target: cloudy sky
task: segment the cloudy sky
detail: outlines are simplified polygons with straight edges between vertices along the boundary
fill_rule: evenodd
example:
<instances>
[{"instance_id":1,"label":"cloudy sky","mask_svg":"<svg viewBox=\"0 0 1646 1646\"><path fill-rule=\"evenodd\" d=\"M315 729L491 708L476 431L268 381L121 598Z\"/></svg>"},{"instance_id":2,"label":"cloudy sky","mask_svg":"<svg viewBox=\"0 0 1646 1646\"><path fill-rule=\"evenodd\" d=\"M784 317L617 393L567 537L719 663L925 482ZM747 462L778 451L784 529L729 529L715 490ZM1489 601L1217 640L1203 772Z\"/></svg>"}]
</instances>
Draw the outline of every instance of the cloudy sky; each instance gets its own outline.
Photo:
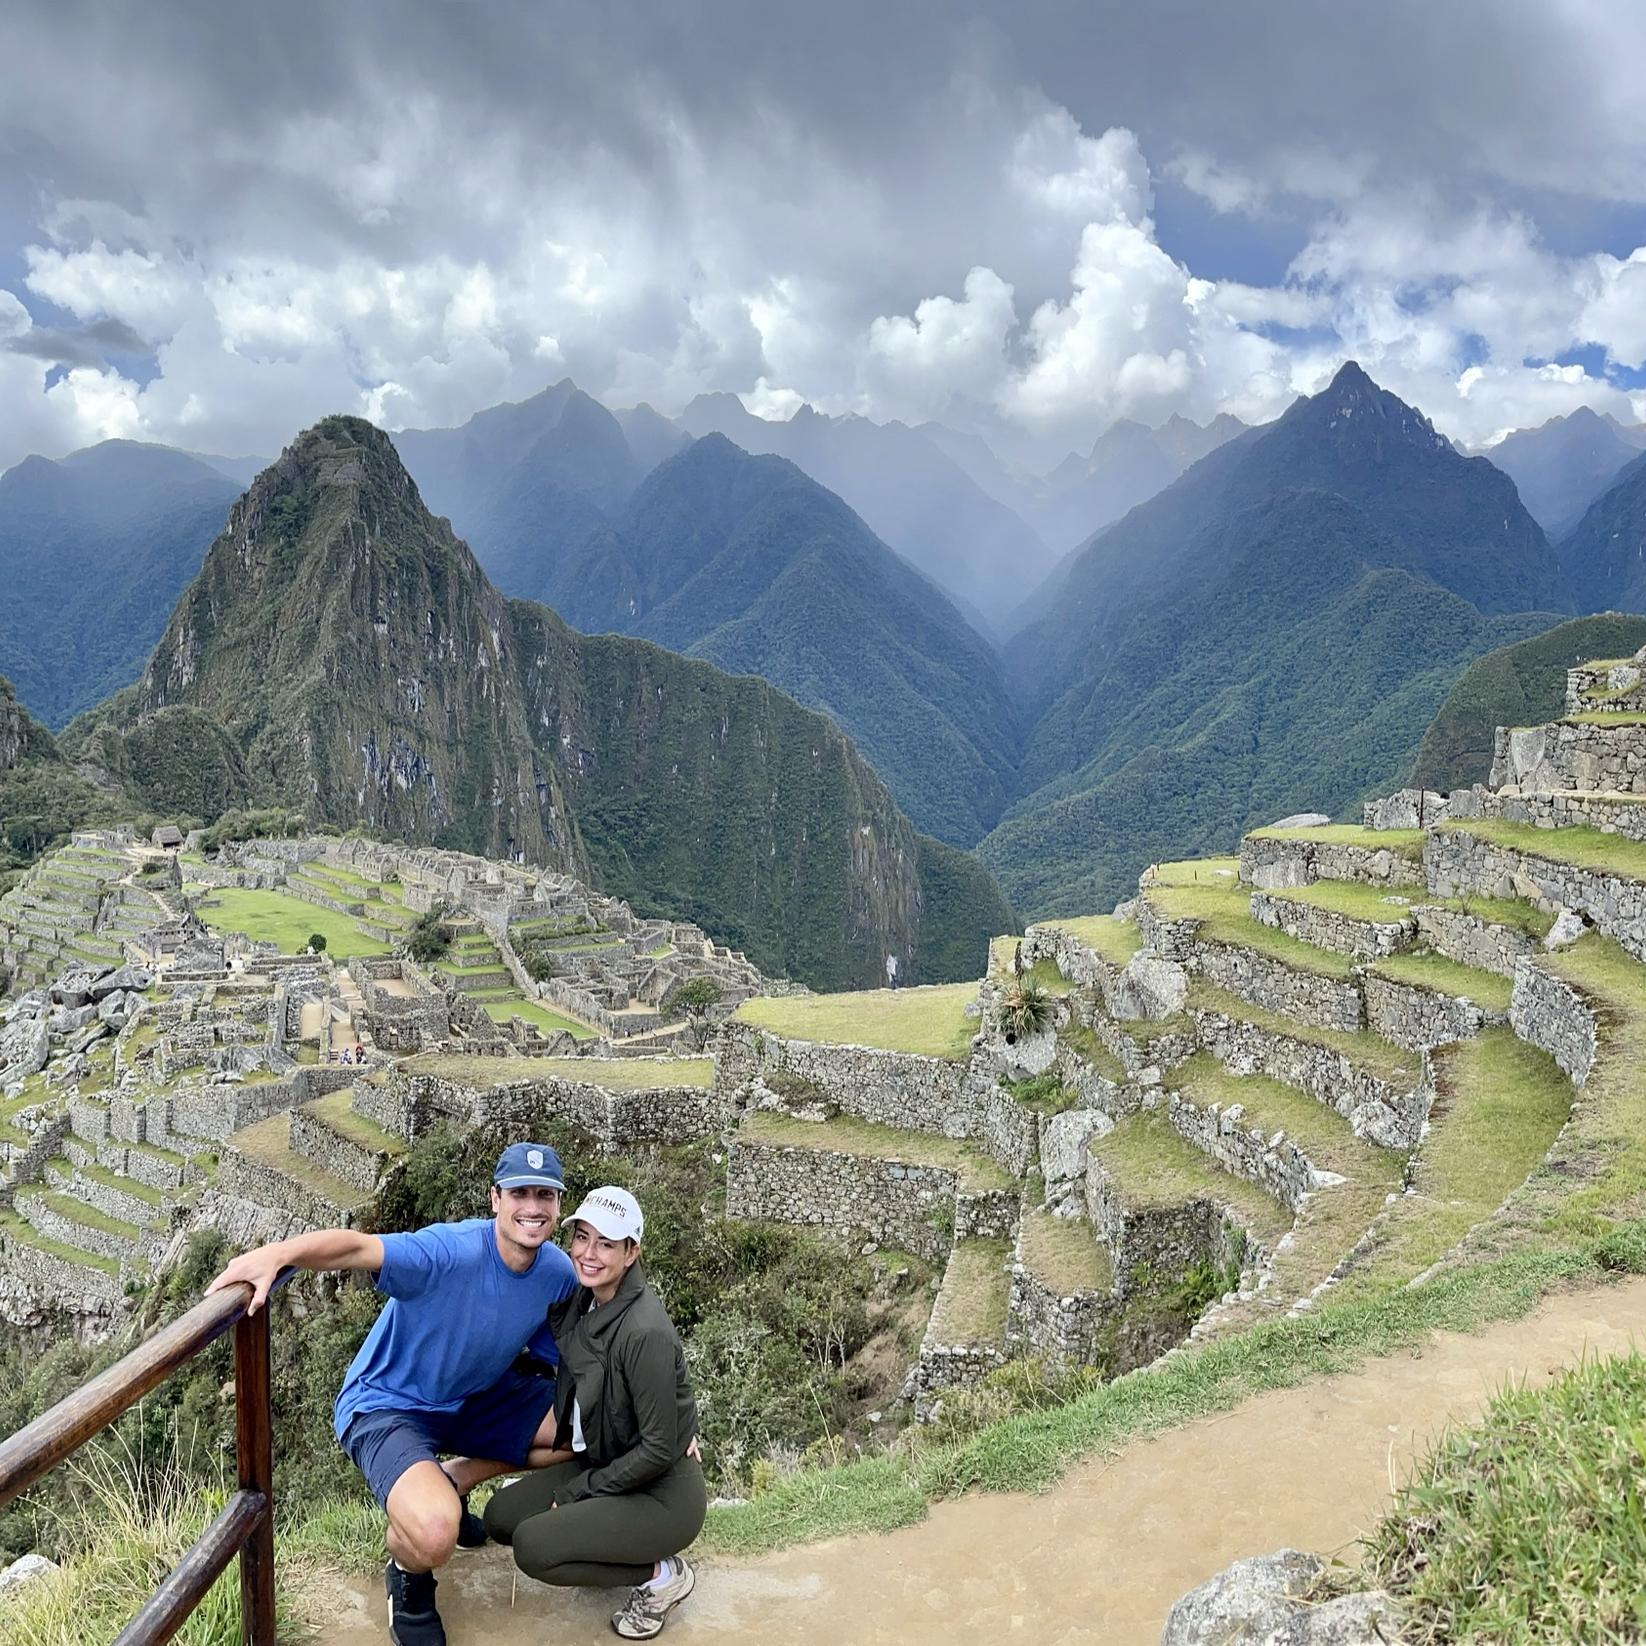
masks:
<instances>
[{"instance_id":1,"label":"cloudy sky","mask_svg":"<svg viewBox=\"0 0 1646 1646\"><path fill-rule=\"evenodd\" d=\"M1452 434L1475 443L1587 403L1634 422L1646 412L1646 8L1599 0L1391 0L1357 8L1302 0L968 5L950 0L835 0L828 8L723 0L246 5L21 3L10 7L0 70L0 466L119 435L232 454L266 454L325 412L357 410L390 427L444 425L568 375L613 406L644 400L673 413L699 391L731 390L768 416L798 405L983 428L1026 462L1085 446L1116 416L1272 416L1351 356Z\"/></svg>"}]
</instances>

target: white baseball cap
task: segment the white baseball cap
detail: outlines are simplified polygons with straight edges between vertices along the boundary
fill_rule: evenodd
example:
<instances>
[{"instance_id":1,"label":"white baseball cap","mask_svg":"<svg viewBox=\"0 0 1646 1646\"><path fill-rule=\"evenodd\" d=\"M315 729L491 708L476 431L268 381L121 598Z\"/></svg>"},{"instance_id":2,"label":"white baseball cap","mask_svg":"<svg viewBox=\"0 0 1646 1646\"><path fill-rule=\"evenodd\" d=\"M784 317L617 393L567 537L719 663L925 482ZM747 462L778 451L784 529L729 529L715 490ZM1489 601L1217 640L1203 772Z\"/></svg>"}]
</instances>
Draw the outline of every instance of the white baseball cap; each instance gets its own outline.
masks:
<instances>
[{"instance_id":1,"label":"white baseball cap","mask_svg":"<svg viewBox=\"0 0 1646 1646\"><path fill-rule=\"evenodd\" d=\"M643 1233L644 1219L636 1198L628 1190L615 1186L604 1186L589 1192L575 1211L564 1220L568 1224L580 1220L587 1223L603 1237L610 1240L639 1239Z\"/></svg>"}]
</instances>

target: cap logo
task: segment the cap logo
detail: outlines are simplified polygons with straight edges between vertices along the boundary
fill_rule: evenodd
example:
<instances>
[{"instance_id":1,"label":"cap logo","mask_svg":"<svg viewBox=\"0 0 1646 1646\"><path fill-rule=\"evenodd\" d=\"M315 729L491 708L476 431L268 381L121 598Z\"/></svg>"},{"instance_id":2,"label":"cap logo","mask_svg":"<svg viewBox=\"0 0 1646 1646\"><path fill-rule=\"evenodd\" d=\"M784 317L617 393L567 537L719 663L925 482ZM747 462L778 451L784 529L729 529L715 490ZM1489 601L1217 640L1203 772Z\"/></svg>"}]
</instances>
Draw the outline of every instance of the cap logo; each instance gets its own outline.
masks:
<instances>
[{"instance_id":1,"label":"cap logo","mask_svg":"<svg viewBox=\"0 0 1646 1646\"><path fill-rule=\"evenodd\" d=\"M530 1166L534 1170L542 1168L544 1161L543 1151L536 1149L532 1149L527 1152L527 1159Z\"/></svg>"}]
</instances>

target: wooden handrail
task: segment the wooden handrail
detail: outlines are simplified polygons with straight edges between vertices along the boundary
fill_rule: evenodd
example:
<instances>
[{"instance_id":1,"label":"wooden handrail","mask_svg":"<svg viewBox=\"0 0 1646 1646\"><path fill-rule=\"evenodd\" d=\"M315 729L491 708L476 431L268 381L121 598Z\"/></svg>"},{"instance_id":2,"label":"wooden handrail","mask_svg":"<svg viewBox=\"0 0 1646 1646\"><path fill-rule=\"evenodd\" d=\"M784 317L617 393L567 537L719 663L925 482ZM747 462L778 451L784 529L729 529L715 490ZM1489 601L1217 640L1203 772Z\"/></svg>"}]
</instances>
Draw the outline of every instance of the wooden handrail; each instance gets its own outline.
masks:
<instances>
[{"instance_id":1,"label":"wooden handrail","mask_svg":"<svg viewBox=\"0 0 1646 1646\"><path fill-rule=\"evenodd\" d=\"M0 1444L0 1509L10 1502L232 1327L235 1334L235 1389L238 1488L219 1514L118 1638L116 1646L156 1646L172 1638L237 1552L241 1560L243 1646L274 1646L274 1581L272 1431L268 1307L247 1314L252 1288L242 1283L209 1296L81 1388ZM270 1296L296 1272L287 1268L274 1280Z\"/></svg>"}]
</instances>

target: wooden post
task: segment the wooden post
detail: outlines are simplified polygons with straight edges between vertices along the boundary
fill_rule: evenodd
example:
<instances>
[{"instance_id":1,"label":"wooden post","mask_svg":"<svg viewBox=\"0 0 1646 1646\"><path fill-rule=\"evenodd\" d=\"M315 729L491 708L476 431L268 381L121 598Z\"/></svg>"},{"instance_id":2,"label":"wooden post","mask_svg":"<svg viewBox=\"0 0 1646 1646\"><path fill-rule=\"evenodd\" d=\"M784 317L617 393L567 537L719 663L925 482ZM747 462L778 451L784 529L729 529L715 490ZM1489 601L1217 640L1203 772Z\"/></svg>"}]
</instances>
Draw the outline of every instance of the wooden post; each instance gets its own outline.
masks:
<instances>
[{"instance_id":1,"label":"wooden post","mask_svg":"<svg viewBox=\"0 0 1646 1646\"><path fill-rule=\"evenodd\" d=\"M275 1646L274 1502L273 1493L269 1308L267 1303L256 1314L243 1317L235 1325L235 1382L238 1483L242 1491L258 1493L263 1503L262 1514L241 1551L242 1646Z\"/></svg>"}]
</instances>

